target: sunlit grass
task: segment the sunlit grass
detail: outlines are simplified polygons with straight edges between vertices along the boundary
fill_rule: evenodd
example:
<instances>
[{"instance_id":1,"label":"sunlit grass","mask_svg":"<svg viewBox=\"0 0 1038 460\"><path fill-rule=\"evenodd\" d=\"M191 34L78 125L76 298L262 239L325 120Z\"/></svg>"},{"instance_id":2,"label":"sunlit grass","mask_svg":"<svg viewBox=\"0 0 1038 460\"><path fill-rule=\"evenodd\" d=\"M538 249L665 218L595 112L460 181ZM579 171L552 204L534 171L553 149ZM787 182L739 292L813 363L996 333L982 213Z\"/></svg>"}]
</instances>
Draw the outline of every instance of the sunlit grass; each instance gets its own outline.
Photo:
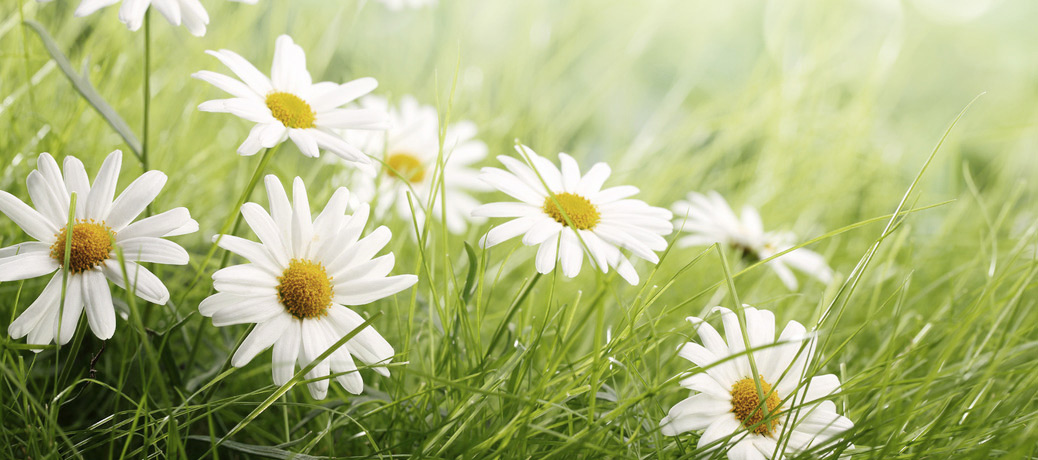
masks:
<instances>
[{"instance_id":1,"label":"sunlit grass","mask_svg":"<svg viewBox=\"0 0 1038 460\"><path fill-rule=\"evenodd\" d=\"M441 2L437 7L391 13L374 2L308 0L248 5L208 2L212 22L204 39L157 20L152 27L149 165L171 176L155 209L188 206L202 231L176 239L192 253L192 266L154 267L171 291L171 306L148 305L115 288L124 315L112 340L100 343L81 320L73 342L35 354L5 328L43 289L45 278L0 284L0 458L264 456L274 458L415 456L429 458L701 457L694 434L665 438L657 425L670 407L689 394L676 381L690 365L675 354L678 344L696 337L685 316L706 317L714 305L752 304L819 330L815 373L835 373L844 385L836 406L857 425L833 446L861 458L1016 458L1038 456L1038 364L1036 159L1038 105L1032 56L1034 6L1009 0L969 23L936 22L908 3L878 23L903 24L893 52L881 27L850 45L835 35L863 17L830 5L794 25L768 22L774 6L693 2ZM219 251L202 267L207 251L262 158L234 154L250 125L231 116L197 112L197 103L223 95L189 74L218 66L203 50L232 48L264 69L282 32L305 48L314 77L336 81L374 75L384 96L414 95L446 117L476 121L492 155L510 155L517 139L546 155L565 150L584 164L607 160L614 171L609 183L638 185L641 200L665 208L691 190L719 190L736 207L756 205L768 227L794 231L839 273L830 287L801 276L799 292L789 292L765 266L751 266L726 248L670 248L656 267L638 262L639 287L587 268L574 280L533 271L533 251L513 241L483 252L476 243L488 226L450 237L434 219L416 240L414 223L390 217L397 273L418 274L417 288L359 309L399 352L386 379L364 369L365 395L353 397L333 382L327 400L313 401L303 387L274 388L266 352L241 370L227 364L247 327L216 328L196 311L219 264L235 260ZM82 20L54 4L13 0L0 7L0 187L28 201L24 180L40 152L78 155L93 175L106 154L127 144L69 83L23 19L39 22L140 139L143 34L126 31L113 8ZM312 204L325 202L346 175L341 162L306 160L288 143L266 169L285 180L297 175L307 181ZM22 231L5 217L0 219L0 247L27 239ZM929 156L960 111L982 91L925 168ZM141 171L127 154L120 189Z\"/></svg>"}]
</instances>

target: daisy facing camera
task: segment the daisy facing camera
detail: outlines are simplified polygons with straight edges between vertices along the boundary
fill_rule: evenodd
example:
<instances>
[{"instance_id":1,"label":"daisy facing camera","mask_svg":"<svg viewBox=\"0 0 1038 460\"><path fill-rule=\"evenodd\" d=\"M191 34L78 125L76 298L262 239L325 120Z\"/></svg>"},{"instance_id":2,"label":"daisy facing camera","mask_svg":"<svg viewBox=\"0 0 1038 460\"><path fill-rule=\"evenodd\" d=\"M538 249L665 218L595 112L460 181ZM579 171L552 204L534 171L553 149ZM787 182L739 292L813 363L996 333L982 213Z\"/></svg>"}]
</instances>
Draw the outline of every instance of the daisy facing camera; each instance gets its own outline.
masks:
<instances>
[{"instance_id":1,"label":"daisy facing camera","mask_svg":"<svg viewBox=\"0 0 1038 460\"><path fill-rule=\"evenodd\" d=\"M291 201L276 176L268 175L265 180L271 212L254 203L245 203L241 212L246 222L258 237L259 243L230 235L214 236L220 247L247 259L249 263L224 268L213 274L215 294L202 301L198 310L218 327L250 323L257 325L232 356L232 365L243 367L265 349L273 347L272 373L275 385L284 385L294 376L296 365L304 368L366 320L347 306L365 305L411 287L418 281L415 275L388 276L396 261L393 253L375 257L391 239L391 232L384 225L361 238L369 213L368 205L361 205L353 215L346 215L349 190L339 187L316 219L312 219L305 184L295 177ZM389 376L387 365L395 353L393 348L372 326L367 326L306 374L307 379L327 377L330 372L342 373L334 378L350 393L361 394L364 384L353 359L358 359L382 375ZM311 397L322 400L327 395L329 379L325 378L308 384Z\"/></svg>"}]
</instances>

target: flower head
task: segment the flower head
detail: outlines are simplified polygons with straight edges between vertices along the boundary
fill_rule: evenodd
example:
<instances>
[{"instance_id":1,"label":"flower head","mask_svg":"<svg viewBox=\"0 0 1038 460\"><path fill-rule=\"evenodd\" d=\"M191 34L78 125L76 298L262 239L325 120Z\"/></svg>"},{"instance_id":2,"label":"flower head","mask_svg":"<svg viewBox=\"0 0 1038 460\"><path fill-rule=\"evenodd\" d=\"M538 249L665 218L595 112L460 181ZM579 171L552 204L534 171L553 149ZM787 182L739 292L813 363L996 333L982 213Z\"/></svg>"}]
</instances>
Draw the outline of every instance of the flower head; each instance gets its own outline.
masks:
<instances>
[{"instance_id":1,"label":"flower head","mask_svg":"<svg viewBox=\"0 0 1038 460\"><path fill-rule=\"evenodd\" d=\"M688 235L677 239L678 246L703 246L718 243L738 250L744 257L754 260L767 259L794 246L795 236L789 232L765 232L760 215L754 207L744 206L740 217L736 215L725 199L716 192L711 191L706 195L691 191L685 200L677 201L672 208L675 218L675 226ZM796 268L826 284L833 279L833 272L821 255L807 248L797 248L767 263L790 290L797 290L798 282L790 267Z\"/></svg>"},{"instance_id":2,"label":"flower head","mask_svg":"<svg viewBox=\"0 0 1038 460\"><path fill-rule=\"evenodd\" d=\"M447 126L443 148L443 184L445 196L439 194L438 174L434 174L440 150L438 115L433 107L419 104L412 96L404 97L396 107L390 107L384 97L366 96L360 100L361 107L389 114L389 127L386 132L364 131L350 131L346 138L370 156L384 159L380 177L354 173L352 179L357 185L356 193L366 202L376 201L375 216L383 216L392 207L401 218L411 221L412 213L407 194L411 192L417 223L423 225L425 214L424 209L430 201L434 201L434 218L440 218L445 211L447 228L453 233L464 233L471 218L471 211L480 204L468 193L489 189L478 177L478 172L471 165L485 158L487 151L486 144L475 138L477 129L474 123L463 121ZM433 190L435 180L437 188Z\"/></svg>"},{"instance_id":3,"label":"flower head","mask_svg":"<svg viewBox=\"0 0 1038 460\"><path fill-rule=\"evenodd\" d=\"M602 189L611 169L604 163L596 163L582 176L575 159L564 153L559 154L561 169L523 145L516 150L528 158L533 167L517 159L505 156L497 157L509 171L488 167L482 169L481 180L520 201L484 204L473 211L473 215L485 217L509 217L514 219L491 229L481 241L484 247L490 247L519 235L525 245L540 245L534 262L539 273L550 273L558 260L566 277L574 277L579 273L585 252L596 267L607 273L610 266L615 269L631 285L639 283L639 276L620 249L628 249L635 255L655 264L660 260L654 251L666 249L667 243L663 237L673 230L670 211L649 205L642 201L629 198L639 192L634 186L618 186Z\"/></svg>"},{"instance_id":4,"label":"flower head","mask_svg":"<svg viewBox=\"0 0 1038 460\"><path fill-rule=\"evenodd\" d=\"M174 26L184 25L194 36L203 36L206 32L206 27L209 22L209 16L199 0L122 0L118 18L132 31L138 30L143 24L149 5L157 10ZM78 17L87 16L102 8L119 2L121 0L83 0L73 14ZM231 0L246 3L255 4L257 0Z\"/></svg>"},{"instance_id":5,"label":"flower head","mask_svg":"<svg viewBox=\"0 0 1038 460\"><path fill-rule=\"evenodd\" d=\"M81 315L85 310L89 326L98 338L105 340L113 336L116 327L115 312L108 280L123 288L131 286L139 298L163 305L169 298L168 290L159 279L139 263L187 264L189 257L183 247L162 238L196 232L198 227L186 208L178 208L133 222L156 197L166 183L166 177L161 171L148 171L133 182L113 201L122 159L121 151L115 151L106 158L91 185L83 164L73 156L65 156L63 172L49 154L43 153L38 157L37 168L27 178L28 191L36 210L5 191L0 191L0 210L35 240L0 249L0 282L28 279L56 272L40 295L9 327L9 334L15 338L28 337L28 344L47 345L56 339L62 345L71 339ZM69 213L72 192L77 196L72 225L69 229ZM60 305L63 278L66 271L68 275L64 306ZM126 271L117 259L119 251L123 256ZM65 255L69 243L67 266Z\"/></svg>"},{"instance_id":6,"label":"flower head","mask_svg":"<svg viewBox=\"0 0 1038 460\"><path fill-rule=\"evenodd\" d=\"M240 155L253 155L263 148L271 148L290 138L305 156L318 158L320 149L327 150L373 174L374 169L368 156L342 138L335 130L346 129L379 130L385 127L385 113L369 109L350 109L341 107L372 91L378 84L373 78L363 78L340 84L329 82L314 83L307 69L305 52L286 35L277 37L270 79L239 55L229 50L207 51L230 69L240 80L212 71L199 71L191 76L207 82L232 95L230 99L211 100L198 105L201 111L231 113L256 124L238 150Z\"/></svg>"},{"instance_id":7,"label":"flower head","mask_svg":"<svg viewBox=\"0 0 1038 460\"><path fill-rule=\"evenodd\" d=\"M232 365L243 367L263 350L273 346L273 378L276 385L283 385L293 376L296 366L305 367L365 320L348 306L364 305L394 294L416 284L415 275L387 276L394 266L394 254L373 257L390 241L391 233L386 227L380 227L361 239L369 211L364 204L352 215L345 215L350 193L344 188L337 189L321 213L312 220L305 186L299 177L294 180L291 202L277 177L270 175L265 180L270 206L269 213L256 203L246 203L242 208L242 215L259 239L259 243L230 235L218 236L219 246L243 257L250 262L222 269L212 275L217 293L202 301L198 309L217 326L252 323L256 326L232 357ZM330 372L341 373L336 379L349 392L359 395L363 390L363 382L353 358L373 367L376 372L388 376L386 365L394 354L393 347L369 325L312 369L306 377L310 379L328 376ZM328 389L328 378L307 384L314 399L324 399Z\"/></svg>"},{"instance_id":8,"label":"flower head","mask_svg":"<svg viewBox=\"0 0 1038 460\"><path fill-rule=\"evenodd\" d=\"M744 340L738 316L728 309L717 307L724 325L725 339L709 324L699 318L689 317L703 343L688 342L677 353L700 368L680 382L682 386L693 391L693 395L673 406L660 424L663 435L674 436L685 432L703 430L698 443L699 449L710 449L726 444L729 459L736 460L780 457L823 445L854 425L849 419L837 413L835 404L827 398L841 389L838 377L831 374L808 377L807 373L815 342L799 322L790 321L776 340L774 315L769 311L746 306L744 310L748 345ZM748 353L752 353L758 376L755 380Z\"/></svg>"}]
</instances>

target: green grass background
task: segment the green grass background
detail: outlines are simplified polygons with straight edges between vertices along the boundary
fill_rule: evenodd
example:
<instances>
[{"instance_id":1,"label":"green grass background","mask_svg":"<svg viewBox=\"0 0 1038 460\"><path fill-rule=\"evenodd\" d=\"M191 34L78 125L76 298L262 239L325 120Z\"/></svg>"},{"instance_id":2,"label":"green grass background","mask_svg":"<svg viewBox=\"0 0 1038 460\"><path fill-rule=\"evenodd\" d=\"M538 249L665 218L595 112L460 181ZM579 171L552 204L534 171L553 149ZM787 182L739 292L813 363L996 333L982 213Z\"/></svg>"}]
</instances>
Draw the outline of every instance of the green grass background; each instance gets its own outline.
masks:
<instances>
[{"instance_id":1,"label":"green grass background","mask_svg":"<svg viewBox=\"0 0 1038 460\"><path fill-rule=\"evenodd\" d=\"M157 268L173 296L171 306L137 305L105 345L80 324L79 343L34 354L6 335L6 325L36 297L47 279L0 283L0 457L7 458L327 458L590 458L699 458L695 434L664 438L656 427L670 406L688 395L674 377L691 367L674 349L694 335L684 316L705 315L713 305L733 306L726 268L741 301L773 310L780 322L820 323L816 372L839 374L845 390L834 400L857 426L835 445L843 454L863 458L1032 458L1038 455L1038 324L1036 276L1038 140L1038 4L1023 0L992 1L985 15L958 21L919 6L930 2L452 1L430 8L392 13L373 1L263 1L257 6L208 1L209 34L199 39L155 16L152 25L150 164L171 177L152 209L188 206L202 231L178 239L192 254L192 266ZM264 405L273 392L267 351L243 369L219 373L246 326L215 328L196 311L219 257L206 270L201 286L185 292L210 243L259 161L234 154L250 125L230 115L199 113L196 104L223 94L188 75L200 69L225 71L205 49L231 48L267 71L276 35L288 33L305 49L315 81L377 77L380 95L414 95L452 118L475 120L492 154L509 154L516 138L545 155L569 151L585 166L607 160L614 169L609 184L636 184L648 203L666 207L689 191L718 190L735 206L756 205L769 228L797 231L803 241L850 227L809 246L825 255L839 275L829 288L801 276L801 290L789 293L765 266L750 267L728 252L726 266L716 251L673 248L656 269L641 262L642 287L585 268L574 281L553 272L534 283L533 251L514 241L477 255L478 289L468 302L460 293L471 267L462 243L475 243L486 227L447 239L436 225L423 253L416 248L409 223L390 219L398 273L417 273L418 288L358 309L365 317L383 311L373 324L398 350L391 379L363 370L366 394L352 397L335 384L325 401L313 401L301 386ZM23 19L38 21L140 137L144 34L126 31L113 6L85 19L72 18L72 1L4 0L0 10L0 187L28 201L24 180L40 151L80 157L92 176L108 151L127 147L66 80ZM321 206L341 182L342 164L305 159L288 143L270 167L285 182L297 174L307 181L313 207ZM907 209L944 204L908 215L885 235L884 225L957 113L983 92L950 134L907 200ZM4 247L27 238L9 219L0 218L0 242ZM119 190L141 171L127 153ZM881 244L863 274L854 269L877 240ZM216 448L212 446L259 408L266 408Z\"/></svg>"}]
</instances>

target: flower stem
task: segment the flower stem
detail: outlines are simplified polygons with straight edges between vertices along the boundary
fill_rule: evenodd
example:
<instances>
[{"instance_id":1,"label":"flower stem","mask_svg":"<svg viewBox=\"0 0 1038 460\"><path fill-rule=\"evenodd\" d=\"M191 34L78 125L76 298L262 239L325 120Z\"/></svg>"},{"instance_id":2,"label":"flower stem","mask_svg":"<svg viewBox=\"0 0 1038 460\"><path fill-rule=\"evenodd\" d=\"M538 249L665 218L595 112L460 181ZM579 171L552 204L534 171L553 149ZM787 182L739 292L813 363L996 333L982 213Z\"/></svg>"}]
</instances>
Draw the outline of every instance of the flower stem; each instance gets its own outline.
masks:
<instances>
[{"instance_id":1,"label":"flower stem","mask_svg":"<svg viewBox=\"0 0 1038 460\"><path fill-rule=\"evenodd\" d=\"M150 23L151 9L149 8L145 14L144 21L144 46L143 65L144 69L142 94L143 98L143 111L141 152L140 159L142 168L145 172L149 170L149 134L150 112L150 58L151 28Z\"/></svg>"}]
</instances>

